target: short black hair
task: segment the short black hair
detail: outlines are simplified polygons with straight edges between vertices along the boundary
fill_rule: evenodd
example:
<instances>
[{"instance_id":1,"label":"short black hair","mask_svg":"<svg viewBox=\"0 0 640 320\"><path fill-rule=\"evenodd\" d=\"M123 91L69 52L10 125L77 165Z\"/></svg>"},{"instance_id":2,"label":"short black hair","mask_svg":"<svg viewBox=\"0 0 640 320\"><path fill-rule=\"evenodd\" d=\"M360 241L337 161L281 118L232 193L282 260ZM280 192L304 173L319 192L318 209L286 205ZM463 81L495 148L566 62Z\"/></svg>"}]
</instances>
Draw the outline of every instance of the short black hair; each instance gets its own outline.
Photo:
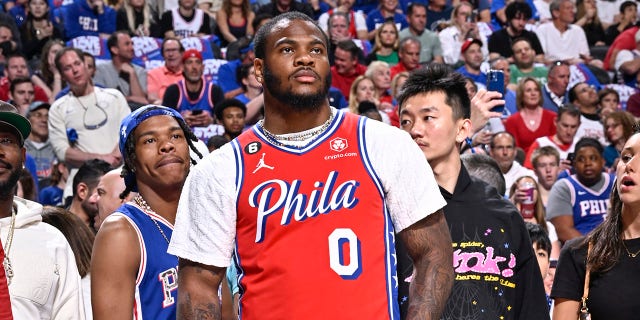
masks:
<instances>
[{"instance_id":1,"label":"short black hair","mask_svg":"<svg viewBox=\"0 0 640 320\"><path fill-rule=\"evenodd\" d=\"M80 167L74 177L72 186L73 188L73 194L75 197L77 190L77 186L82 182L86 184L92 190L98 183L101 177L112 169L111 165L107 162L103 160L97 159L92 159L84 162Z\"/></svg>"},{"instance_id":2,"label":"short black hair","mask_svg":"<svg viewBox=\"0 0 640 320\"><path fill-rule=\"evenodd\" d=\"M377 107L376 106L373 102L367 101L366 100L361 102L358 105L358 114L363 114L370 111L378 111Z\"/></svg>"},{"instance_id":3,"label":"short black hair","mask_svg":"<svg viewBox=\"0 0 640 320\"><path fill-rule=\"evenodd\" d=\"M451 106L454 119L470 118L470 100L466 88L466 78L459 73L454 71L448 66L443 64L435 63L419 69L412 71L404 84L401 92L397 98L399 109L400 112L406 100L419 94L437 92L443 92L446 96L446 104Z\"/></svg>"},{"instance_id":4,"label":"short black hair","mask_svg":"<svg viewBox=\"0 0 640 320\"><path fill-rule=\"evenodd\" d=\"M242 110L244 115L246 115L247 109L245 104L239 100L237 99L232 98L230 99L225 99L216 105L215 104L214 111L215 115L218 120L222 121L223 117L223 113L226 108L234 107L238 107Z\"/></svg>"},{"instance_id":5,"label":"short black hair","mask_svg":"<svg viewBox=\"0 0 640 320\"><path fill-rule=\"evenodd\" d=\"M24 83L31 83L34 87L35 89L35 85L33 83L30 78L26 77L20 77L13 79L10 83L10 92L13 93L17 85Z\"/></svg>"},{"instance_id":6,"label":"short black hair","mask_svg":"<svg viewBox=\"0 0 640 320\"><path fill-rule=\"evenodd\" d=\"M222 135L217 135L209 138L207 142L207 148L211 150L211 147L215 147L215 149L218 149L230 141L224 136Z\"/></svg>"},{"instance_id":7,"label":"short black hair","mask_svg":"<svg viewBox=\"0 0 640 320\"><path fill-rule=\"evenodd\" d=\"M119 30L112 33L108 38L106 43L110 54L113 55L113 53L111 50L111 48L119 46L118 45L118 35L122 34L131 36L131 34L127 31L123 30Z\"/></svg>"},{"instance_id":8,"label":"short black hair","mask_svg":"<svg viewBox=\"0 0 640 320\"><path fill-rule=\"evenodd\" d=\"M297 20L301 20L312 23L322 34L325 42L325 46L329 49L329 39L327 35L318 24L315 20L303 13L295 11L291 11L276 16L260 28L257 32L254 39L255 56L260 59L264 59L266 55L266 41L268 36L272 33L274 28L282 21L288 20L292 21Z\"/></svg>"},{"instance_id":9,"label":"short black hair","mask_svg":"<svg viewBox=\"0 0 640 320\"><path fill-rule=\"evenodd\" d=\"M407 8L407 11L406 16L407 16L411 15L416 7L422 7L426 9L427 8L425 4L417 2L411 2Z\"/></svg>"},{"instance_id":10,"label":"short black hair","mask_svg":"<svg viewBox=\"0 0 640 320\"><path fill-rule=\"evenodd\" d=\"M515 1L506 6L505 12L506 18L508 22L516 17L517 15L522 14L527 21L532 17L532 10L530 6L525 2Z\"/></svg>"},{"instance_id":11,"label":"short black hair","mask_svg":"<svg viewBox=\"0 0 640 320\"><path fill-rule=\"evenodd\" d=\"M239 84L240 84L244 91L246 91L246 86L243 82L242 84L242 79L247 78L249 75L251 67L254 67L253 63L246 63L248 64L243 64L238 68L236 70L236 79Z\"/></svg>"},{"instance_id":12,"label":"short black hair","mask_svg":"<svg viewBox=\"0 0 640 320\"><path fill-rule=\"evenodd\" d=\"M471 154L465 154L461 155L461 159L464 166L468 170L469 175L485 182L496 189L501 196L505 195L506 191L506 182L499 166L495 159L485 154L475 153Z\"/></svg>"},{"instance_id":13,"label":"short black hair","mask_svg":"<svg viewBox=\"0 0 640 320\"><path fill-rule=\"evenodd\" d=\"M597 140L593 138L589 137L582 137L576 144L574 151L574 153L578 153L580 149L587 147L592 147L596 149L601 156L603 155L603 147L601 143Z\"/></svg>"},{"instance_id":14,"label":"short black hair","mask_svg":"<svg viewBox=\"0 0 640 320\"><path fill-rule=\"evenodd\" d=\"M620 5L619 9L619 11L621 14L629 7L636 7L636 9L638 5L637 4L635 1L625 1Z\"/></svg>"},{"instance_id":15,"label":"short black hair","mask_svg":"<svg viewBox=\"0 0 640 320\"><path fill-rule=\"evenodd\" d=\"M352 59L357 59L361 53L361 49L357 46L353 40L347 39L348 40L343 40L339 42L336 44L336 48L338 48L344 51L346 51L350 53Z\"/></svg>"},{"instance_id":16,"label":"short black hair","mask_svg":"<svg viewBox=\"0 0 640 320\"><path fill-rule=\"evenodd\" d=\"M546 251L549 257L551 250L551 242L547 233L541 226L535 223L525 222L532 246L535 242L536 246L536 249L542 249Z\"/></svg>"},{"instance_id":17,"label":"short black hair","mask_svg":"<svg viewBox=\"0 0 640 320\"><path fill-rule=\"evenodd\" d=\"M258 30L261 23L264 20L272 19L273 17L273 15L269 13L258 13L260 14L256 14L252 22L252 25L254 32Z\"/></svg>"}]
</instances>

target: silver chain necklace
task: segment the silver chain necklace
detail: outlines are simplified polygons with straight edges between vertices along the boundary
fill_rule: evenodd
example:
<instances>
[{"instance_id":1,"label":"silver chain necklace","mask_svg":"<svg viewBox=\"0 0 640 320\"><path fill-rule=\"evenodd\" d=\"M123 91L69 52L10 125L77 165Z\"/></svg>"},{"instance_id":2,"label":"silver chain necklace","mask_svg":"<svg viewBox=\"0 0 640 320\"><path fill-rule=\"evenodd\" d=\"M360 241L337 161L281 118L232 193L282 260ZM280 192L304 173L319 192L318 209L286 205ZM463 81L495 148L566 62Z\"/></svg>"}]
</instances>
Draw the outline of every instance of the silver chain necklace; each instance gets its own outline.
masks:
<instances>
[{"instance_id":1,"label":"silver chain necklace","mask_svg":"<svg viewBox=\"0 0 640 320\"><path fill-rule=\"evenodd\" d=\"M16 215L16 210L12 205L12 211L10 228L7 236L7 240L5 241L6 247L4 259L2 264L4 268L7 281L7 285L10 285L14 274L11 262L9 255L11 249L12 243L14 236L15 225Z\"/></svg>"},{"instance_id":2,"label":"silver chain necklace","mask_svg":"<svg viewBox=\"0 0 640 320\"><path fill-rule=\"evenodd\" d=\"M167 244L171 243L170 242L168 238L163 231L158 223L151 215L152 214L158 214L154 211L153 211L146 201L143 198L139 193L135 198L134 196L134 201L149 217L155 225L160 232L163 238L166 240Z\"/></svg>"},{"instance_id":3,"label":"silver chain necklace","mask_svg":"<svg viewBox=\"0 0 640 320\"><path fill-rule=\"evenodd\" d=\"M265 128L263 124L264 120L260 120L257 124L262 130L265 136L270 142L279 146L283 146L286 145L280 141L297 141L295 142L305 141L309 139L319 135L325 131L329 127L333 121L334 117L334 113L330 112L329 118L318 128L313 130L295 134L291 134L277 135L272 133Z\"/></svg>"}]
</instances>

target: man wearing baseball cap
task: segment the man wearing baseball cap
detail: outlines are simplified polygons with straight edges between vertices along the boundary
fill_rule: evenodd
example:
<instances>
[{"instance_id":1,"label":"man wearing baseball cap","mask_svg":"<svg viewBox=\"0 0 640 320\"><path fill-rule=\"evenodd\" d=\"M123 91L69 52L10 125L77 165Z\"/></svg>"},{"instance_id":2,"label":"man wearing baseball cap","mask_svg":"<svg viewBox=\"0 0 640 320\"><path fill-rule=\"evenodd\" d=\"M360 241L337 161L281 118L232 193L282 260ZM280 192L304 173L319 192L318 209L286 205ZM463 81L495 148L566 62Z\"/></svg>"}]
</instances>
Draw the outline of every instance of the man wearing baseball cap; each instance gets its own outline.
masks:
<instances>
[{"instance_id":1,"label":"man wearing baseball cap","mask_svg":"<svg viewBox=\"0 0 640 320\"><path fill-rule=\"evenodd\" d=\"M224 99L224 95L222 90L210 80L205 79L203 75L204 71L203 59L201 53L195 49L190 49L185 51L182 58L183 64L183 75L184 79L179 81L175 84L169 86L164 94L163 105L177 110L183 117L187 124L191 127L207 127L213 123L213 107Z\"/></svg>"},{"instance_id":2,"label":"man wearing baseball cap","mask_svg":"<svg viewBox=\"0 0 640 320\"><path fill-rule=\"evenodd\" d=\"M57 159L52 145L49 140L48 119L48 115L50 104L39 101L34 101L29 106L26 117L30 122L32 126L31 132L25 140L25 146L27 154L34 158L36 166L36 171L38 183L47 182L51 174L51 170L54 160ZM40 185L41 189L44 186Z\"/></svg>"},{"instance_id":3,"label":"man wearing baseball cap","mask_svg":"<svg viewBox=\"0 0 640 320\"><path fill-rule=\"evenodd\" d=\"M139 193L131 202L126 202L104 220L95 239L91 264L92 281L91 286L93 314L96 319L121 319L130 318L159 320L176 318L178 257L167 253L168 244L172 234L180 193L193 161L190 156L190 149L201 159L202 154L193 146L197 139L190 130L182 116L176 110L162 106L148 105L136 110L123 120L120 128L119 149L123 156L124 166L121 174L124 178L126 188L119 197L124 200L131 191Z\"/></svg>"},{"instance_id":4,"label":"man wearing baseball cap","mask_svg":"<svg viewBox=\"0 0 640 320\"><path fill-rule=\"evenodd\" d=\"M479 88L485 88L486 84L487 76L480 68L484 59L484 55L482 51L482 41L475 38L468 38L463 43L461 47L460 57L465 64L456 70L456 71L473 80Z\"/></svg>"},{"instance_id":5,"label":"man wearing baseball cap","mask_svg":"<svg viewBox=\"0 0 640 320\"><path fill-rule=\"evenodd\" d=\"M65 237L54 227L42 222L42 206L37 203L14 196L17 184L24 165L26 154L24 142L31 132L31 125L27 119L20 115L15 107L5 102L0 102L0 238L2 242L2 264L5 277L0 280L0 315L5 315L4 302L6 302L2 284L6 278L11 304L11 309L14 319L86 319L79 276L73 253Z\"/></svg>"}]
</instances>

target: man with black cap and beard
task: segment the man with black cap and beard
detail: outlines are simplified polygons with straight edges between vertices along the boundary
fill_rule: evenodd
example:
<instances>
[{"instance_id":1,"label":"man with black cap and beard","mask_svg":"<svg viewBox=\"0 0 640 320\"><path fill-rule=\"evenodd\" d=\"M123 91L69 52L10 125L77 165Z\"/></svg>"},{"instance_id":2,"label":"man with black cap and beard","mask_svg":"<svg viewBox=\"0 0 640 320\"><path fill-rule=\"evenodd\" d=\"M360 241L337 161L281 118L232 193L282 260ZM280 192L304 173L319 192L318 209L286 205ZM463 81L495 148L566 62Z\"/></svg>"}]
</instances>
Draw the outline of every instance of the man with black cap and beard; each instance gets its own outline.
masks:
<instances>
[{"instance_id":1,"label":"man with black cap and beard","mask_svg":"<svg viewBox=\"0 0 640 320\"><path fill-rule=\"evenodd\" d=\"M29 121L18 113L16 107L0 101L0 236L4 253L3 266L8 284L12 311L14 319L84 319L84 309L80 284L80 278L73 253L66 239L56 228L41 221L42 205L14 196L16 187L25 162L26 152L23 141L30 135L31 127Z\"/></svg>"}]
</instances>

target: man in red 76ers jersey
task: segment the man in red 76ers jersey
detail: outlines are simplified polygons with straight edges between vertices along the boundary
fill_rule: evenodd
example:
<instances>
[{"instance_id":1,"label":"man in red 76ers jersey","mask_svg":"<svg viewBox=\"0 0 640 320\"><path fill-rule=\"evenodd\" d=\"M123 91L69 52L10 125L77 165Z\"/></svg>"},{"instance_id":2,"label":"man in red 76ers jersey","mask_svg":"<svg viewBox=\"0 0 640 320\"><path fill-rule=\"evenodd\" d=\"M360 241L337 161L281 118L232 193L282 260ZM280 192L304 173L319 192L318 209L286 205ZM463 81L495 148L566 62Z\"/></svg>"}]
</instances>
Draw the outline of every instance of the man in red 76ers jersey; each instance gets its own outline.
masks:
<instances>
[{"instance_id":1,"label":"man in red 76ers jersey","mask_svg":"<svg viewBox=\"0 0 640 320\"><path fill-rule=\"evenodd\" d=\"M301 13L289 13L277 16L258 31L255 40L255 76L264 85L265 119L238 137L193 169L186 182L179 204L179 212L169 251L180 257L179 270L178 319L192 319L202 316L220 317L217 289L233 254L241 293L239 315L243 319L398 319L395 233L403 240L415 264L409 311L411 319L438 319L449 293L453 279L450 238L441 210L445 204L428 164L408 135L392 127L329 107L327 96L330 85L327 37L312 19Z\"/></svg>"}]
</instances>

